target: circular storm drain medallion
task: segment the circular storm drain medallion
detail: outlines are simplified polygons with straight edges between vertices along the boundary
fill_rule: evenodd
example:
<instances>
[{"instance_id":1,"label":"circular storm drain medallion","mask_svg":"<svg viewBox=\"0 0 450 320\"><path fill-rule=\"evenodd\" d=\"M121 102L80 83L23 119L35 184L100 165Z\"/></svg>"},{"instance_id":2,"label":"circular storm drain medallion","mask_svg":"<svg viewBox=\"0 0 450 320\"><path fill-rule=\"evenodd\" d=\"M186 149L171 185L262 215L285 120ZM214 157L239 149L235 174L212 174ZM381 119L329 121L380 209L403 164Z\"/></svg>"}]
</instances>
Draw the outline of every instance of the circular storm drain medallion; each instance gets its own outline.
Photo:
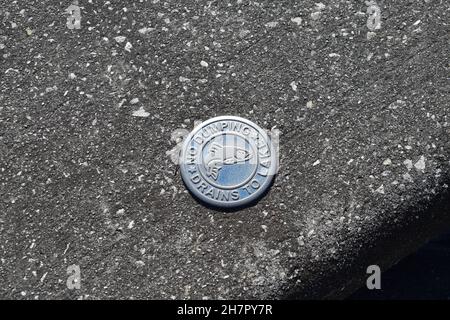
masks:
<instances>
[{"instance_id":1,"label":"circular storm drain medallion","mask_svg":"<svg viewBox=\"0 0 450 320\"><path fill-rule=\"evenodd\" d=\"M236 116L222 116L207 120L198 126L189 134L184 143L181 152L180 163L181 175L188 189L200 200L217 207L230 208L249 204L264 194L273 179L277 167L275 150L269 137L264 130L251 121Z\"/></svg>"}]
</instances>

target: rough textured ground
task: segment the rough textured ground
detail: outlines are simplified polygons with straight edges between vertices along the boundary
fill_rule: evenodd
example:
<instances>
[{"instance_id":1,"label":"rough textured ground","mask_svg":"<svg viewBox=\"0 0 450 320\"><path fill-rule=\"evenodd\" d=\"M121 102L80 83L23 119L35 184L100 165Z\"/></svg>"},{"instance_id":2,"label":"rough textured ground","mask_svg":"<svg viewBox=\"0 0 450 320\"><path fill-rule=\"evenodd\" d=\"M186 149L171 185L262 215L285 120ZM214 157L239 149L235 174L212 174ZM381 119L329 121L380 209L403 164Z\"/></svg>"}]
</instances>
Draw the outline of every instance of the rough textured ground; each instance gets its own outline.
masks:
<instances>
[{"instance_id":1,"label":"rough textured ground","mask_svg":"<svg viewBox=\"0 0 450 320\"><path fill-rule=\"evenodd\" d=\"M369 34L364 1L287 1L228 1L81 1L81 30L66 28L68 1L0 1L0 298L79 298L319 298L344 297L363 284L368 264L379 264L383 270L450 225L448 197L450 140L449 128L450 105L450 4L443 0L378 1L382 13L381 28ZM167 154L175 145L170 133L179 128L192 129L194 121L227 114L245 117L265 128L281 129L280 171L270 192L255 206L235 212L216 212L196 202L185 190L176 167ZM66 286L67 266L75 264L81 268L81 290L69 290Z\"/></svg>"}]
</instances>

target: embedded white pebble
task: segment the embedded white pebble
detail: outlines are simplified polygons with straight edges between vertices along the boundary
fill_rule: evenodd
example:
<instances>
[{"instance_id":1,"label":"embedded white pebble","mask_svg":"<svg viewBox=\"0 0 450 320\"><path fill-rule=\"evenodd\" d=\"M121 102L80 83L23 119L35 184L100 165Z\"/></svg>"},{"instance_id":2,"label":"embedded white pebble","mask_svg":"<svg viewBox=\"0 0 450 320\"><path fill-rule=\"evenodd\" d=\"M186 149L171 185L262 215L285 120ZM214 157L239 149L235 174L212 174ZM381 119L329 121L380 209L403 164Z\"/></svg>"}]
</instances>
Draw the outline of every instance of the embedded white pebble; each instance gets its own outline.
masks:
<instances>
[{"instance_id":1,"label":"embedded white pebble","mask_svg":"<svg viewBox=\"0 0 450 320\"><path fill-rule=\"evenodd\" d=\"M40 280L41 283L43 283L48 273L47 271L46 273L44 273Z\"/></svg>"},{"instance_id":2,"label":"embedded white pebble","mask_svg":"<svg viewBox=\"0 0 450 320\"><path fill-rule=\"evenodd\" d=\"M295 23L300 26L302 22L302 18L298 17L294 18L293 18L290 20L294 23Z\"/></svg>"},{"instance_id":3,"label":"embedded white pebble","mask_svg":"<svg viewBox=\"0 0 450 320\"><path fill-rule=\"evenodd\" d=\"M402 108L406 106L406 102L402 100L396 100L395 102L391 103L388 107L389 109L394 110L399 109L397 108Z\"/></svg>"},{"instance_id":4,"label":"embedded white pebble","mask_svg":"<svg viewBox=\"0 0 450 320\"><path fill-rule=\"evenodd\" d=\"M414 165L415 168L420 171L424 171L426 166L425 161L425 157L422 155L420 158Z\"/></svg>"},{"instance_id":5,"label":"embedded white pebble","mask_svg":"<svg viewBox=\"0 0 450 320\"><path fill-rule=\"evenodd\" d=\"M200 63L202 67L208 67L209 65L207 62L202 60Z\"/></svg>"},{"instance_id":6,"label":"embedded white pebble","mask_svg":"<svg viewBox=\"0 0 450 320\"><path fill-rule=\"evenodd\" d=\"M374 32L369 31L366 36L367 40L369 40L373 39L376 35L376 33Z\"/></svg>"},{"instance_id":7,"label":"embedded white pebble","mask_svg":"<svg viewBox=\"0 0 450 320\"><path fill-rule=\"evenodd\" d=\"M388 158L389 159L384 160L383 165L386 165L387 166L392 164L392 161Z\"/></svg>"},{"instance_id":8,"label":"embedded white pebble","mask_svg":"<svg viewBox=\"0 0 450 320\"><path fill-rule=\"evenodd\" d=\"M132 44L129 42L127 42L124 49L129 52L131 52Z\"/></svg>"},{"instance_id":9,"label":"embedded white pebble","mask_svg":"<svg viewBox=\"0 0 450 320\"><path fill-rule=\"evenodd\" d=\"M408 171L412 169L413 167L413 165L412 160L408 159L404 161L403 164L407 167Z\"/></svg>"},{"instance_id":10,"label":"embedded white pebble","mask_svg":"<svg viewBox=\"0 0 450 320\"><path fill-rule=\"evenodd\" d=\"M267 23L264 25L269 28L272 28L277 26L278 24L278 22L274 21Z\"/></svg>"},{"instance_id":11,"label":"embedded white pebble","mask_svg":"<svg viewBox=\"0 0 450 320\"><path fill-rule=\"evenodd\" d=\"M137 262L136 260L136 264L138 267L142 267L146 265L145 264L143 261L139 260Z\"/></svg>"},{"instance_id":12,"label":"embedded white pebble","mask_svg":"<svg viewBox=\"0 0 450 320\"><path fill-rule=\"evenodd\" d=\"M133 110L132 116L139 117L147 117L151 114L149 112L145 111L146 110L142 107L141 106L138 110L134 111Z\"/></svg>"},{"instance_id":13,"label":"embedded white pebble","mask_svg":"<svg viewBox=\"0 0 450 320\"><path fill-rule=\"evenodd\" d=\"M316 3L316 11L311 13L311 15L310 15L313 20L317 20L321 17L322 13L322 10L324 10L326 6L322 3Z\"/></svg>"},{"instance_id":14,"label":"embedded white pebble","mask_svg":"<svg viewBox=\"0 0 450 320\"><path fill-rule=\"evenodd\" d=\"M384 185L381 185L377 190L376 188L376 192L381 194L385 194L385 192Z\"/></svg>"},{"instance_id":15,"label":"embedded white pebble","mask_svg":"<svg viewBox=\"0 0 450 320\"><path fill-rule=\"evenodd\" d=\"M295 81L292 81L290 84L291 87L293 91L297 91L297 85Z\"/></svg>"},{"instance_id":16,"label":"embedded white pebble","mask_svg":"<svg viewBox=\"0 0 450 320\"><path fill-rule=\"evenodd\" d=\"M314 20L318 20L320 18L321 14L321 12L319 11L317 12L315 12L311 13L311 18Z\"/></svg>"},{"instance_id":17,"label":"embedded white pebble","mask_svg":"<svg viewBox=\"0 0 450 320\"><path fill-rule=\"evenodd\" d=\"M321 11L321 10L325 9L326 5L320 2L318 3L316 3L316 9Z\"/></svg>"},{"instance_id":18,"label":"embedded white pebble","mask_svg":"<svg viewBox=\"0 0 450 320\"><path fill-rule=\"evenodd\" d=\"M154 30L154 28L145 27L138 30L138 32L142 34L147 34L149 32Z\"/></svg>"},{"instance_id":19,"label":"embedded white pebble","mask_svg":"<svg viewBox=\"0 0 450 320\"><path fill-rule=\"evenodd\" d=\"M114 40L119 43L121 43L125 41L126 39L126 37L124 36L116 36L118 37L114 37Z\"/></svg>"}]
</instances>

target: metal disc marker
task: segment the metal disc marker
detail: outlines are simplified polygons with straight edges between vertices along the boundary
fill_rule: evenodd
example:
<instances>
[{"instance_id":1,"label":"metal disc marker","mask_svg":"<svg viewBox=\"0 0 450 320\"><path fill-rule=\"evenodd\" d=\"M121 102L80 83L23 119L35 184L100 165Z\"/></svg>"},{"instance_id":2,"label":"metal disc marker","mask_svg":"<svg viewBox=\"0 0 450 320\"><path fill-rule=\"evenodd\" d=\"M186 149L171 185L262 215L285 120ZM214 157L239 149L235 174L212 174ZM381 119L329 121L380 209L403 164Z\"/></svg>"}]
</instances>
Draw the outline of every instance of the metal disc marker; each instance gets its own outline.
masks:
<instances>
[{"instance_id":1,"label":"metal disc marker","mask_svg":"<svg viewBox=\"0 0 450 320\"><path fill-rule=\"evenodd\" d=\"M243 118L232 116L221 116L204 121L192 131L185 140L181 151L180 162L180 169L183 180L190 191L200 200L211 205L224 208L230 208L242 206L254 201L264 194L274 177L277 164L274 146L266 132L254 123Z\"/></svg>"}]
</instances>

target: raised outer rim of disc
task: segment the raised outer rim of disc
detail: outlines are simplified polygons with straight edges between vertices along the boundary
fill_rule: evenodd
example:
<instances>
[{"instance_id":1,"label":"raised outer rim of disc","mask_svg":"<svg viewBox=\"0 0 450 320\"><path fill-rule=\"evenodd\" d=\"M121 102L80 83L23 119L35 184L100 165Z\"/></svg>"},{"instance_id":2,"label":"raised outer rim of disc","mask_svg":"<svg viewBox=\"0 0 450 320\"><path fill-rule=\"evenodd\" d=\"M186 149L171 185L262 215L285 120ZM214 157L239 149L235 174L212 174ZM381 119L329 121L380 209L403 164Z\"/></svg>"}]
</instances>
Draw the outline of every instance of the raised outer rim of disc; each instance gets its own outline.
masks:
<instances>
[{"instance_id":1,"label":"raised outer rim of disc","mask_svg":"<svg viewBox=\"0 0 450 320\"><path fill-rule=\"evenodd\" d=\"M192 130L184 141L180 155L180 170L182 178L188 189L192 193L201 201L217 207L228 208L240 207L250 203L260 198L270 185L274 177L274 173L276 166L276 157L274 148L270 138L265 131L256 124L247 119L235 116L219 116L207 120L198 125ZM187 170L184 161L185 150L193 137L200 129L214 122L222 121L223 120L234 120L248 124L259 132L267 142L270 148L271 154L271 166L269 171L269 175L259 189L252 195L244 199L230 202L223 202L208 198L196 189L189 180Z\"/></svg>"}]
</instances>

